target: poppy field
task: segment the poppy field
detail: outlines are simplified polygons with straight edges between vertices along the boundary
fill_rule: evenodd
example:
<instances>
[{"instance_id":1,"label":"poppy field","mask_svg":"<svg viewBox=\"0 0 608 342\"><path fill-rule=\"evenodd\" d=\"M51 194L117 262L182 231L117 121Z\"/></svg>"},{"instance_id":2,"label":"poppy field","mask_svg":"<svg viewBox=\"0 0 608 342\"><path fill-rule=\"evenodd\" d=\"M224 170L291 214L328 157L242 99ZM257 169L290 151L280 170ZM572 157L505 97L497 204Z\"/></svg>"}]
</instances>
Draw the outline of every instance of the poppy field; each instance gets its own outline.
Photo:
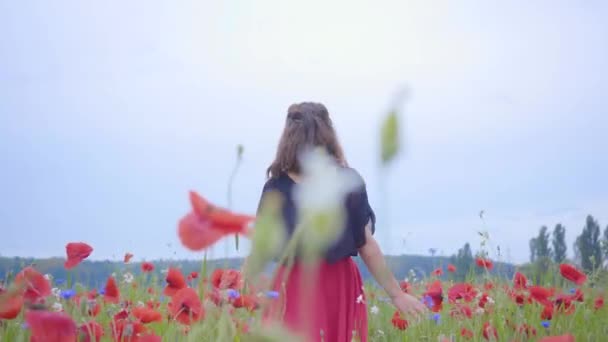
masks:
<instances>
[{"instance_id":1,"label":"poppy field","mask_svg":"<svg viewBox=\"0 0 608 342\"><path fill-rule=\"evenodd\" d=\"M267 309L280 302L282 293L269 287L269 280L261 274L254 278L247 270L221 269L207 270L206 260L202 262L200 272L183 273L178 266L158 271L151 262L131 263L132 253L124 253L124 269L109 275L105 284L99 288L87 288L75 281L56 283L52 277L38 272L35 266L26 266L0 289L0 341L117 341L297 341L297 336L266 315ZM556 269L566 285L557 287L542 281L531 281L524 273L516 272L513 279L494 278L488 273L475 276L465 282L454 282L449 275L457 270L453 264L439 266L426 280L409 279L401 282L402 290L418 297L429 308L426 316L407 316L396 312L381 290L369 283L357 300L357 304L368 306L369 341L601 341L608 330L608 310L604 303L604 289L592 283L588 276L571 264L562 264ZM195 250L203 250L222 238L236 233L248 236L249 223L254 217L234 213L214 206L196 193L190 193L192 211L179 222L178 234L185 247ZM71 242L66 245L65 268L77 275L78 265L94 251L94 247L82 242ZM494 267L492 260L478 256L475 267L488 272Z\"/></svg>"}]
</instances>

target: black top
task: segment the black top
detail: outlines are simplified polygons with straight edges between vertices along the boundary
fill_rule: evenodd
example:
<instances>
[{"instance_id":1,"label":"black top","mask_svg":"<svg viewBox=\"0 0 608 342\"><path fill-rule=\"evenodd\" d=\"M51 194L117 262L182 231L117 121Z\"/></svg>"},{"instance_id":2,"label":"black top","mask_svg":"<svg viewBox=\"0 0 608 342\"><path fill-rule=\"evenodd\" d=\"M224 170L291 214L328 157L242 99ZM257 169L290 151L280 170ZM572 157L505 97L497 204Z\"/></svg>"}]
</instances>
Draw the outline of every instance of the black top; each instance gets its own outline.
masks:
<instances>
[{"instance_id":1,"label":"black top","mask_svg":"<svg viewBox=\"0 0 608 342\"><path fill-rule=\"evenodd\" d=\"M365 228L370 219L372 223L372 234L375 230L375 226L376 220L374 212L369 203L365 185L359 174L354 169L348 169L355 173L360 179L361 186L347 195L344 202L346 213L345 226L341 235L331 247L325 252L325 260L330 263L338 261L346 257L358 255L358 249L366 243ZM275 191L280 192L283 198L282 207L282 212L287 236L288 240L292 235L295 229L297 221L297 212L293 197L293 191L296 184L285 172L276 177L271 178L265 183L262 194L262 199L266 192Z\"/></svg>"}]
</instances>

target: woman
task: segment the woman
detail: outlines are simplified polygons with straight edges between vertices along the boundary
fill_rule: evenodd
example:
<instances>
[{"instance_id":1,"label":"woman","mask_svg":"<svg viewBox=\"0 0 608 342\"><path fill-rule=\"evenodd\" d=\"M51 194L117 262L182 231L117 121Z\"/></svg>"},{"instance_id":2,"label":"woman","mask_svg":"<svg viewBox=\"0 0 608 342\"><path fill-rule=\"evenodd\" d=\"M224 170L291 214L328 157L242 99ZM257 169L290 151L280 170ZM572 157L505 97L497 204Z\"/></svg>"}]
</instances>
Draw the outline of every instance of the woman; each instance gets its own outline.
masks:
<instances>
[{"instance_id":1,"label":"woman","mask_svg":"<svg viewBox=\"0 0 608 342\"><path fill-rule=\"evenodd\" d=\"M279 313L285 325L305 336L308 341L347 342L354 340L367 341L367 312L361 275L352 257L359 254L374 277L387 293L396 307L404 313L418 313L427 310L421 302L401 290L397 281L388 269L378 244L372 235L375 229L375 215L368 202L365 184L345 197L345 227L338 239L325 253L321 262L311 275L299 261L289 266L280 266L273 288L282 294L273 311ZM264 187L262 197L272 191L282 194L282 212L287 235L291 236L295 229L297 221L297 211L293 196L294 188L302 178L299 157L305 149L321 147L342 167L360 178L356 171L348 168L326 107L322 104L306 102L289 106L285 127L278 146L276 157L267 171L268 179ZM313 281L306 284L304 278L309 278Z\"/></svg>"}]
</instances>

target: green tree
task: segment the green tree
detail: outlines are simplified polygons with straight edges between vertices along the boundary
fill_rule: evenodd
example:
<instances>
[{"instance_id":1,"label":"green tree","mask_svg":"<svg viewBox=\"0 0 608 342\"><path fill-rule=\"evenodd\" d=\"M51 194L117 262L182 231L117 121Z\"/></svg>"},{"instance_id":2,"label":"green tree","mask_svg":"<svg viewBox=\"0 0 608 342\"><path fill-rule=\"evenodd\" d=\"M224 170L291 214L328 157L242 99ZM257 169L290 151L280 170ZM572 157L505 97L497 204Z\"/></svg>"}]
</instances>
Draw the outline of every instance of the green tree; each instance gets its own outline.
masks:
<instances>
[{"instance_id":1,"label":"green tree","mask_svg":"<svg viewBox=\"0 0 608 342\"><path fill-rule=\"evenodd\" d=\"M565 260L567 252L567 248L565 240L565 227L561 224L557 224L554 229L552 236L553 238L552 242L553 250L553 260L557 263L561 263Z\"/></svg>"},{"instance_id":2,"label":"green tree","mask_svg":"<svg viewBox=\"0 0 608 342\"><path fill-rule=\"evenodd\" d=\"M596 267L600 266L602 262L602 249L600 241L600 228L598 222L590 215L587 216L585 227L577 239L577 243L576 246L580 255L582 268L586 271L589 272L593 271Z\"/></svg>"},{"instance_id":3,"label":"green tree","mask_svg":"<svg viewBox=\"0 0 608 342\"><path fill-rule=\"evenodd\" d=\"M602 243L604 259L605 264L606 262L606 267L608 267L608 225L607 225L604 231Z\"/></svg>"},{"instance_id":4,"label":"green tree","mask_svg":"<svg viewBox=\"0 0 608 342\"><path fill-rule=\"evenodd\" d=\"M530 262L533 263L536 261L537 249L536 237L529 240L530 254Z\"/></svg>"},{"instance_id":5,"label":"green tree","mask_svg":"<svg viewBox=\"0 0 608 342\"><path fill-rule=\"evenodd\" d=\"M539 231L539 233L536 239L536 256L538 260L545 260L551 258L551 254L550 239L548 229L546 226L542 226Z\"/></svg>"},{"instance_id":6,"label":"green tree","mask_svg":"<svg viewBox=\"0 0 608 342\"><path fill-rule=\"evenodd\" d=\"M473 254L470 247L470 245L467 241L463 247L459 249L456 255L452 256L451 261L455 265L457 269L455 275L456 279L460 280L464 280L468 274L474 262Z\"/></svg>"}]
</instances>

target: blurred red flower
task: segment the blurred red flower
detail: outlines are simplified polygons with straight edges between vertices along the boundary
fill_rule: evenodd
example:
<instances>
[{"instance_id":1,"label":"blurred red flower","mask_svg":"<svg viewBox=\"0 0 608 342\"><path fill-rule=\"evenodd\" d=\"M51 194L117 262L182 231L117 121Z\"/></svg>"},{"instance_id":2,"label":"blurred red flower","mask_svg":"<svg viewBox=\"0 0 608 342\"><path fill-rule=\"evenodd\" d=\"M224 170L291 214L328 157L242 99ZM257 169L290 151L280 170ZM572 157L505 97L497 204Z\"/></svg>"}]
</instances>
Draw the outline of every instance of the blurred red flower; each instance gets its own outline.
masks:
<instances>
[{"instance_id":1,"label":"blurred red flower","mask_svg":"<svg viewBox=\"0 0 608 342\"><path fill-rule=\"evenodd\" d=\"M151 272L154 270L154 265L150 262L143 262L141 265L141 267L142 271L146 273Z\"/></svg>"},{"instance_id":2,"label":"blurred red flower","mask_svg":"<svg viewBox=\"0 0 608 342\"><path fill-rule=\"evenodd\" d=\"M408 321L404 319L398 310L396 311L395 311L391 321L394 327L400 330L404 330L407 329L408 325Z\"/></svg>"},{"instance_id":3,"label":"blurred red flower","mask_svg":"<svg viewBox=\"0 0 608 342\"><path fill-rule=\"evenodd\" d=\"M169 268L167 274L166 279L166 286L164 289L163 293L168 296L172 296L180 290L187 287L186 281L184 276L179 269L175 268Z\"/></svg>"},{"instance_id":4,"label":"blurred red flower","mask_svg":"<svg viewBox=\"0 0 608 342\"><path fill-rule=\"evenodd\" d=\"M120 299L120 293L119 289L115 280L112 276L110 276L107 281L104 290L104 300L107 302L114 303L118 303Z\"/></svg>"},{"instance_id":5,"label":"blurred red flower","mask_svg":"<svg viewBox=\"0 0 608 342\"><path fill-rule=\"evenodd\" d=\"M77 327L71 317L63 313L42 311L40 310L33 310L27 312L25 316L25 320L29 327L30 333L30 342L76 342L77 338Z\"/></svg>"},{"instance_id":6,"label":"blurred red flower","mask_svg":"<svg viewBox=\"0 0 608 342\"><path fill-rule=\"evenodd\" d=\"M578 285L583 285L586 281L587 277L583 272L579 270L575 267L569 264L560 264L560 267L559 265L561 275L566 279L571 281Z\"/></svg>"},{"instance_id":7,"label":"blurred red flower","mask_svg":"<svg viewBox=\"0 0 608 342\"><path fill-rule=\"evenodd\" d=\"M172 316L172 318L183 324L188 325L203 318L204 316L204 311L200 300L196 291L191 288L183 288L176 292L169 305L169 310Z\"/></svg>"},{"instance_id":8,"label":"blurred red flower","mask_svg":"<svg viewBox=\"0 0 608 342\"><path fill-rule=\"evenodd\" d=\"M48 280L44 276L31 266L28 266L16 275L14 282L17 287L25 290L23 296L25 300L34 303L38 302L51 294L51 286Z\"/></svg>"},{"instance_id":9,"label":"blurred red flower","mask_svg":"<svg viewBox=\"0 0 608 342\"><path fill-rule=\"evenodd\" d=\"M86 258L92 253L93 249L90 245L82 242L74 242L66 244L66 249L67 259L63 266L67 269L73 268Z\"/></svg>"}]
</instances>

